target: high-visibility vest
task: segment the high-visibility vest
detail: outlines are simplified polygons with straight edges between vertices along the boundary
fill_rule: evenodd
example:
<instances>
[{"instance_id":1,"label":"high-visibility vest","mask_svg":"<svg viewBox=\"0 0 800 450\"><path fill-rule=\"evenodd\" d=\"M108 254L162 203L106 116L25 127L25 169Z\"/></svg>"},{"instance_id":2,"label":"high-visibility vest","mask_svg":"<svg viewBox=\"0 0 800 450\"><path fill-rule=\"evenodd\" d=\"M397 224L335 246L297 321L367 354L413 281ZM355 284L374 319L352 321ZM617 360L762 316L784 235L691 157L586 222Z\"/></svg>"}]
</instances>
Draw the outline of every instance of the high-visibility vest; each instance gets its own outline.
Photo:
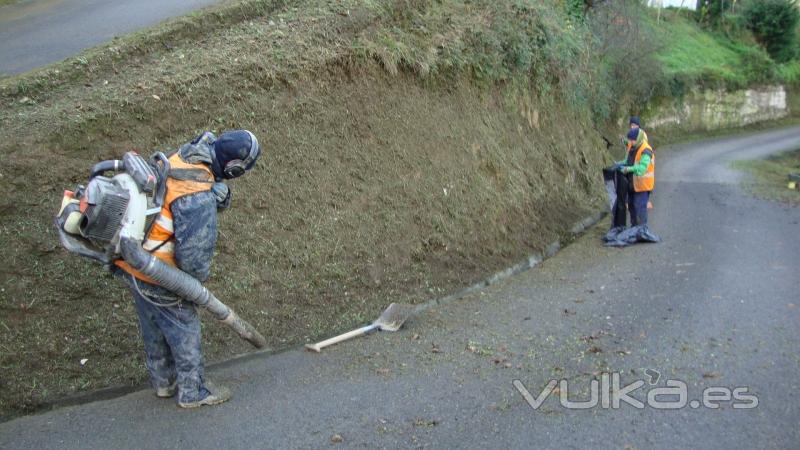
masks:
<instances>
[{"instance_id":1,"label":"high-visibility vest","mask_svg":"<svg viewBox=\"0 0 800 450\"><path fill-rule=\"evenodd\" d=\"M165 197L163 205L159 214L155 219L143 243L143 248L167 264L176 267L173 219L171 208L172 202L184 196L211 190L214 182L214 176L210 169L203 163L192 164L183 162L178 151L169 158L170 166L170 175L167 180ZM116 260L115 265L139 279L152 284L158 284L153 280L136 270L123 260Z\"/></svg>"},{"instance_id":2,"label":"high-visibility vest","mask_svg":"<svg viewBox=\"0 0 800 450\"><path fill-rule=\"evenodd\" d=\"M633 178L634 192L645 192L654 190L655 180L655 156L654 152L647 141L644 141L638 149L635 156L634 165L638 164L645 150L649 150L651 154L650 162L644 175L640 176L634 175Z\"/></svg>"}]
</instances>

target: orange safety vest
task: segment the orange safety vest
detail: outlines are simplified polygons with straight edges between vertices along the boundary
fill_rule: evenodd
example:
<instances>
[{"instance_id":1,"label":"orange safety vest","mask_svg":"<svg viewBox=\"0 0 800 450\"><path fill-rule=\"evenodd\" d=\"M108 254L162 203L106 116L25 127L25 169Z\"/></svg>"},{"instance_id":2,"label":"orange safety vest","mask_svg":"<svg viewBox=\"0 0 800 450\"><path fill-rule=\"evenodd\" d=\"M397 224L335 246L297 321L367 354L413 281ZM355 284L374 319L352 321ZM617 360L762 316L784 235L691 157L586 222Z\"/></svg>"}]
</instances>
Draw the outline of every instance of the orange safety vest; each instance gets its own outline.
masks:
<instances>
[{"instance_id":1,"label":"orange safety vest","mask_svg":"<svg viewBox=\"0 0 800 450\"><path fill-rule=\"evenodd\" d=\"M214 176L210 169L203 163L192 164L184 162L178 152L169 157L171 175L167 179L164 203L143 243L143 248L171 266L176 267L173 219L171 208L172 202L181 197L192 194L211 190L214 182ZM115 261L115 265L139 279L148 283L159 284L135 269L122 259Z\"/></svg>"},{"instance_id":2,"label":"orange safety vest","mask_svg":"<svg viewBox=\"0 0 800 450\"><path fill-rule=\"evenodd\" d=\"M635 157L634 165L638 164L645 150L650 150L651 154L651 159L644 175L641 176L633 175L634 192L645 192L654 190L655 180L655 156L654 152L647 141L644 141L637 151Z\"/></svg>"}]
</instances>

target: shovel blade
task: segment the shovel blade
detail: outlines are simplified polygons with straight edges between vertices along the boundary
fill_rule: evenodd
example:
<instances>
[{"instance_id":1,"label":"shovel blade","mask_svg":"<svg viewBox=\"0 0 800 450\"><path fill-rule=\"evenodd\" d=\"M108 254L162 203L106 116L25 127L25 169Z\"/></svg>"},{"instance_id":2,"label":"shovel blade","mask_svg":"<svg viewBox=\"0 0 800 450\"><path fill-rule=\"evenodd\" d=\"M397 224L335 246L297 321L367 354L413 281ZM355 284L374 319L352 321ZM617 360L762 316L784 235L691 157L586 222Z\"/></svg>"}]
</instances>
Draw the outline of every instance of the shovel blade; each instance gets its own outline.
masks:
<instances>
[{"instance_id":1,"label":"shovel blade","mask_svg":"<svg viewBox=\"0 0 800 450\"><path fill-rule=\"evenodd\" d=\"M404 304L392 303L373 324L378 326L383 331L398 331L405 321L410 317L414 310L414 306Z\"/></svg>"}]
</instances>

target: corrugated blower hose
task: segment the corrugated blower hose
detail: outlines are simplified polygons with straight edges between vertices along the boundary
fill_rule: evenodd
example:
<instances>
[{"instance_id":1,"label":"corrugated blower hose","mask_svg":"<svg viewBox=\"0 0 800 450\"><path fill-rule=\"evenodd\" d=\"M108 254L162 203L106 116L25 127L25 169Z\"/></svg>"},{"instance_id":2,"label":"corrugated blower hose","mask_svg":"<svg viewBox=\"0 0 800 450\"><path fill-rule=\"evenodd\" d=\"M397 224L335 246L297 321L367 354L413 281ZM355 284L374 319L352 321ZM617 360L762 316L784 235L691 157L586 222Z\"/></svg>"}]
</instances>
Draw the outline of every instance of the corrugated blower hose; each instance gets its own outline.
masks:
<instances>
[{"instance_id":1,"label":"corrugated blower hose","mask_svg":"<svg viewBox=\"0 0 800 450\"><path fill-rule=\"evenodd\" d=\"M60 210L55 220L61 243L67 250L92 259L108 266L120 258L160 285L184 299L206 309L219 321L229 326L242 338L258 348L266 347L266 340L253 326L241 318L191 275L160 260L142 247L142 242L149 229L147 217L158 214L164 201L167 177L170 169L168 160L163 153L156 153L149 162L134 152L128 152L119 160L103 161L93 166L87 186L80 185L73 191L65 191ZM107 172L115 172L111 178L102 175Z\"/></svg>"}]
</instances>

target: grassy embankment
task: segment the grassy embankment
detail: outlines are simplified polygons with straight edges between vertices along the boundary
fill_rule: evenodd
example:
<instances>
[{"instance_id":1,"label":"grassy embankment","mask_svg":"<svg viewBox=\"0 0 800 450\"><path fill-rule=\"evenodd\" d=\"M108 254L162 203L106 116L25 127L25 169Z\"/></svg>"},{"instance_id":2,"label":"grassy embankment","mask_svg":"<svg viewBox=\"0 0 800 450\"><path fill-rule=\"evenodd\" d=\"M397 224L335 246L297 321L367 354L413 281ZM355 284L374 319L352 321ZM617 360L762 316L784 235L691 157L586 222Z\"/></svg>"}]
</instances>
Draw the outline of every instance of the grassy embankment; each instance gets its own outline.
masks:
<instances>
[{"instance_id":1,"label":"grassy embankment","mask_svg":"<svg viewBox=\"0 0 800 450\"><path fill-rule=\"evenodd\" d=\"M267 152L255 172L233 183L233 208L220 217L221 230L209 288L263 331L273 349L293 346L369 321L391 301L419 302L451 292L542 248L603 202L597 171L608 158L587 111L570 95L589 91L581 67L591 67L576 35L564 36L570 25L559 7L538 2L382 1L250 1L195 14L120 40L45 69L0 82L0 176L9 190L0 203L0 242L6 263L0 271L0 414L28 411L56 397L111 385L142 383L146 379L135 315L127 291L97 265L61 250L51 223L63 190L83 181L91 164L135 148L145 153L172 148L204 129L250 128L259 136ZM206 359L212 363L249 349L223 328L208 321L205 330Z\"/></svg>"},{"instance_id":2,"label":"grassy embankment","mask_svg":"<svg viewBox=\"0 0 800 450\"><path fill-rule=\"evenodd\" d=\"M774 65L765 51L752 42L740 41L736 42L723 35L706 32L691 20L679 15L665 15L657 25L651 17L651 23L662 46L655 57L663 64L665 76L673 83L672 87L677 90L699 86L739 88L773 80Z\"/></svg>"},{"instance_id":3,"label":"grassy embankment","mask_svg":"<svg viewBox=\"0 0 800 450\"><path fill-rule=\"evenodd\" d=\"M790 94L788 99L791 116L773 123L758 123L749 125L739 130L727 129L694 131L680 127L669 127L652 131L651 136L658 144L662 145L704 137L756 130L783 125L800 123L796 101L799 96L794 94L800 81L800 62L794 61L783 64L775 63L747 30L740 29L736 33L710 32L702 28L684 12L667 10L657 23L653 12L645 17L646 26L653 31L654 38L658 43L655 57L660 65L661 74L652 85L652 110L683 96L693 89L721 89L734 90L773 84L785 84Z\"/></svg>"},{"instance_id":4,"label":"grassy embankment","mask_svg":"<svg viewBox=\"0 0 800 450\"><path fill-rule=\"evenodd\" d=\"M736 161L731 164L733 168L747 172L750 176L744 181L744 185L747 190L758 196L769 200L773 200L796 206L800 205L800 182L796 182L798 186L794 189L788 189L789 180L788 175L792 173L800 174L800 150L790 151L763 159L742 161Z\"/></svg>"},{"instance_id":5,"label":"grassy embankment","mask_svg":"<svg viewBox=\"0 0 800 450\"><path fill-rule=\"evenodd\" d=\"M748 31L743 29L710 32L702 28L691 18L686 17L685 13L669 12L661 16L661 21L656 22L654 13L647 15L646 25L654 31L656 40L660 43L656 52L656 58L663 66L663 89L668 86L673 95L680 95L688 89L699 87L739 89L756 85L777 83L793 85L800 82L800 61L796 60L781 64L774 62L766 51L759 45Z\"/></svg>"}]
</instances>

